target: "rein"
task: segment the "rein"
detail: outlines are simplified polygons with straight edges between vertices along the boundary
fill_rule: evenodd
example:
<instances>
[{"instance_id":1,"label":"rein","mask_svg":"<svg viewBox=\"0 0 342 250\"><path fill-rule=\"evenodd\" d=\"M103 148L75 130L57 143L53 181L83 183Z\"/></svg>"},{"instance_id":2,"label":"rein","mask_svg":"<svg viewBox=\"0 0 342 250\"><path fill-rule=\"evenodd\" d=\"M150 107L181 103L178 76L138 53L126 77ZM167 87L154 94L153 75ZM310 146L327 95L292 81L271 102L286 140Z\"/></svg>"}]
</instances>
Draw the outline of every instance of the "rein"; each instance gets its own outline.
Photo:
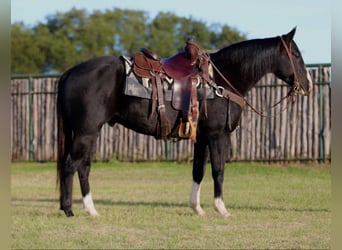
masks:
<instances>
[{"instance_id":1,"label":"rein","mask_svg":"<svg viewBox=\"0 0 342 250\"><path fill-rule=\"evenodd\" d=\"M191 43L191 45L195 46L199 49L199 53L198 57L209 63L210 63L223 80L224 80L233 91L233 92L228 90L221 86L219 86L212 80L207 76L202 76L205 81L212 87L214 88L217 96L227 98L225 99L231 100L239 105L243 111L245 102L255 113L263 117L271 118L278 114L285 111L288 107L288 102L289 104L290 99L295 100L296 92L300 86L294 64L291 51L292 49L292 44L291 42L289 48L281 35L280 39L284 47L290 61L294 76L294 83L286 96L282 97L279 101L272 105L269 109L275 108L278 105L284 100L287 99L287 104L285 108L281 112L276 114L272 116L268 115L264 115L265 110L261 111L253 107L253 105L248 102L241 94L230 82L215 65L210 58L207 52L196 43Z\"/></svg>"}]
</instances>

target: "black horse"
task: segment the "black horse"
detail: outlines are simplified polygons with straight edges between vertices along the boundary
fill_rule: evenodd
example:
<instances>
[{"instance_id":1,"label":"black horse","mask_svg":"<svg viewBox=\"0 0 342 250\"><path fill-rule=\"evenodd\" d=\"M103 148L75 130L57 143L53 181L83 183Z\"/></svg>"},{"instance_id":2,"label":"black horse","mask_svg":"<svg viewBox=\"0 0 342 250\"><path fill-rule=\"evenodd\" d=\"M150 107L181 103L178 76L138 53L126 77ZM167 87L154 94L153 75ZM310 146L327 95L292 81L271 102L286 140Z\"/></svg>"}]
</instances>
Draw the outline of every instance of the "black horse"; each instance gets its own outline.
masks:
<instances>
[{"instance_id":1,"label":"black horse","mask_svg":"<svg viewBox=\"0 0 342 250\"><path fill-rule=\"evenodd\" d=\"M78 173L85 210L91 215L98 215L93 203L88 180L97 137L102 126L106 123L112 126L118 123L139 133L156 136L158 120L156 116L149 117L151 106L151 100L128 96L123 94L123 86L125 79L125 67L121 58L112 56L95 58L80 64L66 71L59 79L57 104L58 120L58 157L57 170L60 189L60 209L64 211L67 216L73 216L72 205L72 187L74 172ZM273 73L292 87L294 91L303 95L308 95L312 88L311 78L308 74L299 49L293 40L295 29L287 34L271 38L250 40L234 44L224 48L210 55L211 62L217 67L213 74L213 81L222 89L230 89L234 88L243 96L267 73ZM207 99L207 114L199 113L196 141L194 147L193 174L192 191L190 197L190 206L199 215L205 214L200 205L200 185L204 175L206 163L208 159L207 148L209 149L214 185L214 208L225 217L230 215L224 206L222 185L224 177L224 168L226 152L229 146L229 136L238 124L242 110L240 106L217 94L214 99ZM166 111L171 127L176 125L178 114L171 106L170 102L165 101ZM227 80L234 86L228 85Z\"/></svg>"}]
</instances>

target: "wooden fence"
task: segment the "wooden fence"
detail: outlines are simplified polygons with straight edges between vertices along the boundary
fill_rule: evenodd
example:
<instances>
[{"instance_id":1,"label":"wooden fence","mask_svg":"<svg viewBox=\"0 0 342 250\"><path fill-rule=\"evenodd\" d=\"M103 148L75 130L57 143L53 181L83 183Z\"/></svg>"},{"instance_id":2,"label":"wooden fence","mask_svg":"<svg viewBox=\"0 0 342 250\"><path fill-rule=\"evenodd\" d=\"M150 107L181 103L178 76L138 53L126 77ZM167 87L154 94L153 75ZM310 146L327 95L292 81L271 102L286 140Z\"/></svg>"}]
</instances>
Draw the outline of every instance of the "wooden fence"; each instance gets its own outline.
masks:
<instances>
[{"instance_id":1,"label":"wooden fence","mask_svg":"<svg viewBox=\"0 0 342 250\"><path fill-rule=\"evenodd\" d=\"M268 112L273 118L265 118L256 114L248 107L244 110L239 127L231 134L231 150L227 156L233 161L312 161L323 162L330 161L331 128L330 123L330 64L308 66L314 82L314 89L311 95L307 97L298 96L295 102L290 104L288 109L282 112L287 104L284 102ZM11 104L12 138L11 142L12 160L52 161L57 159L57 150L56 85L59 76L18 76L11 79ZM95 159L102 160L109 160L113 158L125 161L161 160L188 161L192 159L193 145L190 140L170 141L156 140L152 137L139 134L120 125L112 127L105 125L102 129L98 141ZM262 110L278 100L288 92L288 86L271 74L264 77L248 94L246 98L256 108Z\"/></svg>"}]
</instances>

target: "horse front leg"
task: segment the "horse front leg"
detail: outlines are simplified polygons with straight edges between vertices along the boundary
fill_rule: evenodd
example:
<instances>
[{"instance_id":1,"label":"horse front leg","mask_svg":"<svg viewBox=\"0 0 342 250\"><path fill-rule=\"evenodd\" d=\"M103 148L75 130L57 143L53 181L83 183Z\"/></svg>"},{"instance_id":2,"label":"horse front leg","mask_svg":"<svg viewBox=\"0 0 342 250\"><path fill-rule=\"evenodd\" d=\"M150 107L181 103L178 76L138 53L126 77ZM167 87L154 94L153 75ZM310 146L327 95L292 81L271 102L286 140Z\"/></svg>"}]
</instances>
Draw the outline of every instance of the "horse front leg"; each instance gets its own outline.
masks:
<instances>
[{"instance_id":1,"label":"horse front leg","mask_svg":"<svg viewBox=\"0 0 342 250\"><path fill-rule=\"evenodd\" d=\"M223 199L223 189L224 173L225 157L227 150L228 145L229 147L229 136L226 134L222 134L219 136L215 137L215 139L211 139L209 142L210 156L211 160L212 172L212 176L214 183L214 207L216 211L225 217L229 217L230 215L225 206Z\"/></svg>"},{"instance_id":2,"label":"horse front leg","mask_svg":"<svg viewBox=\"0 0 342 250\"><path fill-rule=\"evenodd\" d=\"M194 212L200 216L205 216L205 213L200 204L200 194L201 184L205 171L207 160L208 155L206 150L207 146L206 140L202 138L197 138L197 141L194 146L193 170L192 173L193 177L192 190L190 196L190 206L194 211Z\"/></svg>"}]
</instances>

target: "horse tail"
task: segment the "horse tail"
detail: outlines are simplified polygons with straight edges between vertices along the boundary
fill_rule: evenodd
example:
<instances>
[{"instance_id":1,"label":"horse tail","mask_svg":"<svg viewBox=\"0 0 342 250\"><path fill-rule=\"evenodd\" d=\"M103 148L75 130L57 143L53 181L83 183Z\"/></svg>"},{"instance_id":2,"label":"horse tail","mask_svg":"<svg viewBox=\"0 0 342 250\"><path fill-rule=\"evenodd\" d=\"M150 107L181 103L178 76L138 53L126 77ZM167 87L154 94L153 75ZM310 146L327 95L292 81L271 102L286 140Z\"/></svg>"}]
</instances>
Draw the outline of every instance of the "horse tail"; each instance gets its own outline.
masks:
<instances>
[{"instance_id":1,"label":"horse tail","mask_svg":"<svg viewBox=\"0 0 342 250\"><path fill-rule=\"evenodd\" d=\"M65 167L67 154L71 152L70 151L72 139L72 132L68 125L67 121L65 119L63 112L62 98L63 94L63 85L65 85L66 75L67 74L63 74L60 78L58 82L57 106L57 163L57 175L56 184L59 188L61 193L61 187L63 179L63 167Z\"/></svg>"}]
</instances>

